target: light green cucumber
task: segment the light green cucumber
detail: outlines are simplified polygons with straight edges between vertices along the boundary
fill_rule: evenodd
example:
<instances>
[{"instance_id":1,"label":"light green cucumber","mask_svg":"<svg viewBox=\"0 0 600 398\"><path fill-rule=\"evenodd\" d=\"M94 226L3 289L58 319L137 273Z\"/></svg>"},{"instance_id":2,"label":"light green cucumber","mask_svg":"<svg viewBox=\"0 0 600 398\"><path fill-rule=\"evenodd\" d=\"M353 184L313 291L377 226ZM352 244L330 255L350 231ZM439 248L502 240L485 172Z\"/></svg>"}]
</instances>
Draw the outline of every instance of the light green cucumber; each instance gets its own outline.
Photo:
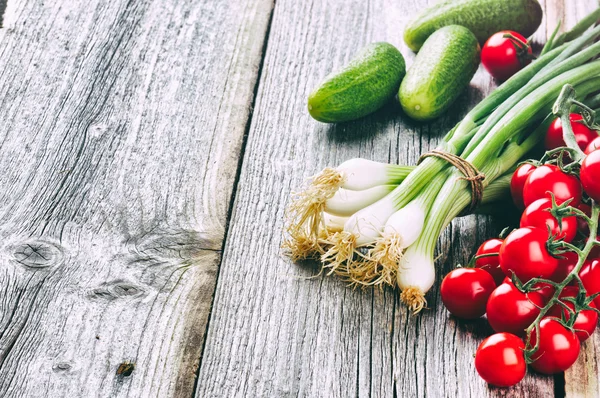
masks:
<instances>
[{"instance_id":1,"label":"light green cucumber","mask_svg":"<svg viewBox=\"0 0 600 398\"><path fill-rule=\"evenodd\" d=\"M438 117L447 110L468 85L478 67L480 58L480 47L476 38L467 28L456 25L450 25L442 28L430 36L426 41L408 71L399 89L399 100L406 114L415 120L428 120Z\"/></svg>"},{"instance_id":2,"label":"light green cucumber","mask_svg":"<svg viewBox=\"0 0 600 398\"><path fill-rule=\"evenodd\" d=\"M409 23L404 32L404 39L407 45L415 52L419 50L427 38L437 30L442 27L450 25L461 25L472 31L482 45L493 34L502 30L510 30L515 31L527 37L534 33L541 24L543 11L537 0L444 0L425 10Z\"/></svg>"},{"instance_id":3,"label":"light green cucumber","mask_svg":"<svg viewBox=\"0 0 600 398\"><path fill-rule=\"evenodd\" d=\"M404 58L397 48L388 43L378 42L366 46L343 70L327 77L316 90L308 96L308 109L311 116L318 121L332 123L354 120L374 112L394 97L406 72Z\"/></svg>"}]
</instances>

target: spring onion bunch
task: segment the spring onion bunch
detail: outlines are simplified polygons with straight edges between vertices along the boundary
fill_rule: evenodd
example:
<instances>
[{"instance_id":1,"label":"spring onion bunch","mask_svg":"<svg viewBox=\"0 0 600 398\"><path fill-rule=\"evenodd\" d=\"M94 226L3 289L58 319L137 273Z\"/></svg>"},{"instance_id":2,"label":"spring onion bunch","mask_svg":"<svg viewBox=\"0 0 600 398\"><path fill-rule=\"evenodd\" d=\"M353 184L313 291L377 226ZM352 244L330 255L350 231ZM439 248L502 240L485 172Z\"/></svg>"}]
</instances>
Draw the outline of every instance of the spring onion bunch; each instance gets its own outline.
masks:
<instances>
[{"instance_id":1,"label":"spring onion bunch","mask_svg":"<svg viewBox=\"0 0 600 398\"><path fill-rule=\"evenodd\" d=\"M438 237L445 227L469 206L472 193L468 182L457 168L444 159L426 156L417 166L404 166L378 163L362 159L352 159L335 168L328 168L313 178L304 190L294 195L287 213L287 236L283 244L293 259L319 257L324 270L357 285L389 285L401 288L401 300L416 313L426 305L425 294L434 283L435 271L433 254ZM539 144L551 119L552 106L565 83L572 85L580 97L593 102L600 87L600 61L594 59L600 54L600 43L594 43L600 35L600 26L589 29L596 21L599 10L572 31L549 41L540 57L504 83L472 109L445 137L437 149L466 160L480 172L484 189L482 204L506 199L512 169L531 150Z\"/></svg>"}]
</instances>

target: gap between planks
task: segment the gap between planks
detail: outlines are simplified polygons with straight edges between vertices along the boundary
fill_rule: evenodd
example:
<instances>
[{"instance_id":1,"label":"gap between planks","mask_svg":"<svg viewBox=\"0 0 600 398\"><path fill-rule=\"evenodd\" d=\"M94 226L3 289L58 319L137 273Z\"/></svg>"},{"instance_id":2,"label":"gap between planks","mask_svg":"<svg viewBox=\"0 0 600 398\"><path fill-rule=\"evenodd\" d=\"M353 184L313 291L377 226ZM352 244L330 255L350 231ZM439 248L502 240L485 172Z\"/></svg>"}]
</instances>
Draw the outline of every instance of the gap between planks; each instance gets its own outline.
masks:
<instances>
[{"instance_id":1,"label":"gap between planks","mask_svg":"<svg viewBox=\"0 0 600 398\"><path fill-rule=\"evenodd\" d=\"M273 20L274 11L276 4L276 0L273 0L273 5L270 12L261 52L260 57L260 62L252 95L250 107L240 151L238 163L232 189L232 191L226 218L225 231L221 249L219 250L221 254L218 264L211 301L208 318L205 327L205 331L199 358L196 369L193 390L191 397L195 398L199 380L199 375L202 363L203 354L205 349L207 338L207 333L211 320L215 297L215 290L218 285L221 266L223 259L222 254L228 240L229 232L229 228L240 178L241 171L243 166L245 150L254 113L254 108L260 84L271 27Z\"/></svg>"}]
</instances>

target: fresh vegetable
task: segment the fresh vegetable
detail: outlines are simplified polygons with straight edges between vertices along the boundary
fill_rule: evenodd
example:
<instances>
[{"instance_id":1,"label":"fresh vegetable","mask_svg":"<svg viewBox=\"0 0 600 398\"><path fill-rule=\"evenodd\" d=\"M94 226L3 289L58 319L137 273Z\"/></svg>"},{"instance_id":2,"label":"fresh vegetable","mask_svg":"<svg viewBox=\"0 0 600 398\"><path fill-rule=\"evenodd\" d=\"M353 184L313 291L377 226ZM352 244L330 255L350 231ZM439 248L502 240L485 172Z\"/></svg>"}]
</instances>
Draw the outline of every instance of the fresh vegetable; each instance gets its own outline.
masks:
<instances>
[{"instance_id":1,"label":"fresh vegetable","mask_svg":"<svg viewBox=\"0 0 600 398\"><path fill-rule=\"evenodd\" d=\"M597 136L591 141L585 149L585 154L589 154L597 149L599 149L600 147L600 136Z\"/></svg>"},{"instance_id":2,"label":"fresh vegetable","mask_svg":"<svg viewBox=\"0 0 600 398\"><path fill-rule=\"evenodd\" d=\"M600 202L600 150L595 150L584 158L581 164L580 176L581 182L586 193L596 202Z\"/></svg>"},{"instance_id":3,"label":"fresh vegetable","mask_svg":"<svg viewBox=\"0 0 600 398\"><path fill-rule=\"evenodd\" d=\"M600 259L592 258L593 259L586 260L581 269L579 273L579 277L583 284L586 290L587 295L594 295L600 293ZM600 295L594 301L596 307L600 308Z\"/></svg>"},{"instance_id":4,"label":"fresh vegetable","mask_svg":"<svg viewBox=\"0 0 600 398\"><path fill-rule=\"evenodd\" d=\"M543 165L534 170L528 177L523 190L523 196L524 204L528 206L535 201L542 198L549 198L553 195L557 203L560 204L571 199L570 205L576 206L580 203L582 191L581 185L577 177L564 173L558 166L552 165Z\"/></svg>"},{"instance_id":5,"label":"fresh vegetable","mask_svg":"<svg viewBox=\"0 0 600 398\"><path fill-rule=\"evenodd\" d=\"M526 181L529 176L537 167L529 163L524 163L517 168L513 175L511 179L511 193L513 200L514 204L519 208L523 209L525 206L523 200L523 189Z\"/></svg>"},{"instance_id":6,"label":"fresh vegetable","mask_svg":"<svg viewBox=\"0 0 600 398\"><path fill-rule=\"evenodd\" d=\"M491 239L482 243L476 252L474 265L476 268L480 268L488 272L493 278L497 286L500 285L505 277L506 276L500 267L499 258L499 250L504 240L498 239Z\"/></svg>"},{"instance_id":7,"label":"fresh vegetable","mask_svg":"<svg viewBox=\"0 0 600 398\"><path fill-rule=\"evenodd\" d=\"M327 77L316 90L311 93L308 98L308 109L311 116L318 121L330 123L342 122L357 119L373 112L380 108L394 97L405 74L405 62L403 56L393 45L383 42L367 45L343 70Z\"/></svg>"},{"instance_id":8,"label":"fresh vegetable","mask_svg":"<svg viewBox=\"0 0 600 398\"><path fill-rule=\"evenodd\" d=\"M535 328L531 335L531 345L536 346L539 344L538 348L532 359L534 360L531 364L532 368L538 372L545 374L552 374L562 372L568 369L576 360L579 354L580 348L580 341L577 336L572 330L568 330L555 319L549 318L541 320L539 327L539 343L538 340L538 332Z\"/></svg>"},{"instance_id":9,"label":"fresh vegetable","mask_svg":"<svg viewBox=\"0 0 600 398\"><path fill-rule=\"evenodd\" d=\"M587 340L592 334L596 328L598 319L598 313L594 310L596 307L593 302L590 305L591 309L583 309L578 312L573 327L575 333L581 342ZM579 288L572 286L566 286L559 295L559 299L562 301L562 304L555 304L547 313L547 317L554 317L561 320L569 321L571 314L575 314L576 312L575 304L571 301L564 300L567 298L576 299L579 293Z\"/></svg>"},{"instance_id":10,"label":"fresh vegetable","mask_svg":"<svg viewBox=\"0 0 600 398\"><path fill-rule=\"evenodd\" d=\"M596 131L589 128L582 122L583 117L579 114L571 113L569 117L571 126L575 135L576 140L581 150L585 150L594 139L598 138L598 134ZM545 146L547 150L563 147L566 145L563 138L563 134L562 123L559 117L549 126L545 139Z\"/></svg>"},{"instance_id":11,"label":"fresh vegetable","mask_svg":"<svg viewBox=\"0 0 600 398\"><path fill-rule=\"evenodd\" d=\"M526 227L515 230L507 236L500 249L500 253L499 258L501 267L506 275L514 275L522 282L527 282L534 278L542 278L547 279L553 275L558 265L558 259L552 256L548 249L547 241L548 239L548 233L546 229L538 228Z\"/></svg>"},{"instance_id":12,"label":"fresh vegetable","mask_svg":"<svg viewBox=\"0 0 600 398\"><path fill-rule=\"evenodd\" d=\"M450 25L442 28L431 35L426 41L408 71L400 86L399 99L402 106L407 115L416 120L428 120L438 117L447 110L468 85L479 65L480 48L476 38L468 29L457 25Z\"/></svg>"},{"instance_id":13,"label":"fresh vegetable","mask_svg":"<svg viewBox=\"0 0 600 398\"><path fill-rule=\"evenodd\" d=\"M466 268L460 268L452 271L446 275L441 285L441 297L444 304L448 311L459 318L468 319L475 319L481 317L486 311L486 305L489 297L496 287L496 285L491 275L487 272L480 269Z\"/></svg>"},{"instance_id":14,"label":"fresh vegetable","mask_svg":"<svg viewBox=\"0 0 600 398\"><path fill-rule=\"evenodd\" d=\"M542 8L536 0L447 0L442 1L423 11L408 24L404 33L404 40L413 51L418 51L429 36L442 27L450 25L459 25L464 26L473 32L482 45L492 34L502 30L511 30L519 32L526 36L533 34L541 24L542 16Z\"/></svg>"},{"instance_id":15,"label":"fresh vegetable","mask_svg":"<svg viewBox=\"0 0 600 398\"><path fill-rule=\"evenodd\" d=\"M517 32L511 31L502 31L492 35L486 42L482 49L481 56L481 61L486 70L495 78L502 81L506 80L532 61L532 50L530 45L526 38Z\"/></svg>"},{"instance_id":16,"label":"fresh vegetable","mask_svg":"<svg viewBox=\"0 0 600 398\"><path fill-rule=\"evenodd\" d=\"M475 355L475 366L478 373L486 382L494 386L501 387L509 387L516 384L522 380L526 373L526 361L523 353L525 348L523 341L518 337L509 333L497 333L484 340L479 346Z\"/></svg>"},{"instance_id":17,"label":"fresh vegetable","mask_svg":"<svg viewBox=\"0 0 600 398\"><path fill-rule=\"evenodd\" d=\"M525 335L525 331L534 321L539 314L539 308L543 307L545 303L543 295L537 291L528 293L523 293L516 288L512 283L503 283L495 289L489 298L486 310L488 320L492 328L497 332L506 332L521 336Z\"/></svg>"},{"instance_id":18,"label":"fresh vegetable","mask_svg":"<svg viewBox=\"0 0 600 398\"><path fill-rule=\"evenodd\" d=\"M548 231L549 237L553 236L566 242L572 242L576 235L577 231L577 218L574 216L562 216L560 224L556 215L552 213L553 209L552 200L548 198L542 198L533 202L526 208L521 217L520 224L520 228L531 227L536 227Z\"/></svg>"}]
</instances>

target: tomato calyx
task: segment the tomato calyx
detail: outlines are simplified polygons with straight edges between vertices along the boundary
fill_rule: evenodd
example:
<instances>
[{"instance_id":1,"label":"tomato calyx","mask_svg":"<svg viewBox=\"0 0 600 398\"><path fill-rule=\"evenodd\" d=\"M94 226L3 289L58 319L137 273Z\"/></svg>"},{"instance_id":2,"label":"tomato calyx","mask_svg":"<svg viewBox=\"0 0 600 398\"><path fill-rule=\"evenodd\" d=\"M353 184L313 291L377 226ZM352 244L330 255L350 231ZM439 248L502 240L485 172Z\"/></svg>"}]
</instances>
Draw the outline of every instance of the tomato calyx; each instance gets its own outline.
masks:
<instances>
[{"instance_id":1,"label":"tomato calyx","mask_svg":"<svg viewBox=\"0 0 600 398\"><path fill-rule=\"evenodd\" d=\"M516 52L517 58L522 66L526 66L530 62L536 58L532 55L531 46L528 42L522 40L514 35L510 33L505 33L502 37L508 39L514 47Z\"/></svg>"},{"instance_id":2,"label":"tomato calyx","mask_svg":"<svg viewBox=\"0 0 600 398\"><path fill-rule=\"evenodd\" d=\"M579 162L573 162L572 159L578 157L578 152L572 148L563 146L546 151L540 162L541 165L554 165L561 171L569 175L579 176L579 171L581 166Z\"/></svg>"}]
</instances>

